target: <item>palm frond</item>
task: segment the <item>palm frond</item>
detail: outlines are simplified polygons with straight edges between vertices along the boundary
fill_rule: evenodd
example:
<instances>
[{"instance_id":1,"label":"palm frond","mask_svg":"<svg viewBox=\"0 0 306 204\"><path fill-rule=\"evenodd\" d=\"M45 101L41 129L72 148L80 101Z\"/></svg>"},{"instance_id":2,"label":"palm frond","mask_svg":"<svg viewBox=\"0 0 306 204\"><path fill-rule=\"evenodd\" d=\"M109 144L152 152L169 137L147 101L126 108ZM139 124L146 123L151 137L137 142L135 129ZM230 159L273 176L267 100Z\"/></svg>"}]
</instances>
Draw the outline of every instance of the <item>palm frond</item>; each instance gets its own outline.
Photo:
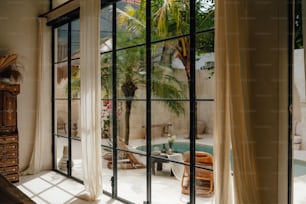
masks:
<instances>
[{"instance_id":1,"label":"palm frond","mask_svg":"<svg viewBox=\"0 0 306 204\"><path fill-rule=\"evenodd\" d=\"M182 101L172 99L180 99L184 98L184 92L179 89L179 88L164 81L158 80L153 80L152 83L152 91L154 95L160 98L168 99L170 100L166 100L162 101L165 102L170 109L172 111L178 115L184 113L184 105Z\"/></svg>"}]
</instances>

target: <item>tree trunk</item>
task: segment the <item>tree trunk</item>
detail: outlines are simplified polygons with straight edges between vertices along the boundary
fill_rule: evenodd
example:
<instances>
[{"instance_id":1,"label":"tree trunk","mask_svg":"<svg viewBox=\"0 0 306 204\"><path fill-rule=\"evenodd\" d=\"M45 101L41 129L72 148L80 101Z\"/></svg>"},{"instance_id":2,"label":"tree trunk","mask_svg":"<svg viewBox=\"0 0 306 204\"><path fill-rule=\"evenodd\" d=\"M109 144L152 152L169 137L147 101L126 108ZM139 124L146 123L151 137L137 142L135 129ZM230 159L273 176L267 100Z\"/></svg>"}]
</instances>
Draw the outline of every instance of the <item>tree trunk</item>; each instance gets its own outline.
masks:
<instances>
[{"instance_id":1,"label":"tree trunk","mask_svg":"<svg viewBox=\"0 0 306 204\"><path fill-rule=\"evenodd\" d=\"M125 137L124 141L126 145L127 144L128 146L129 142L130 126L130 116L131 112L132 102L131 100L127 100L125 103Z\"/></svg>"},{"instance_id":2,"label":"tree trunk","mask_svg":"<svg viewBox=\"0 0 306 204\"><path fill-rule=\"evenodd\" d=\"M130 119L132 104L132 99L134 98L135 94L135 92L137 89L136 85L131 81L128 81L124 83L121 88L123 92L126 99L125 104L125 133L124 140L125 144L129 144L130 126Z\"/></svg>"},{"instance_id":3,"label":"tree trunk","mask_svg":"<svg viewBox=\"0 0 306 204\"><path fill-rule=\"evenodd\" d=\"M188 83L188 88L189 98L191 98L190 95L191 97L190 90L191 83L190 68L190 55L189 51L188 51L186 56L182 57L181 60L185 68L185 72L187 77ZM198 115L197 113L198 105L197 101L195 101L195 126L197 126ZM195 137L196 139L200 139L200 137L198 137L197 132L197 127L195 127L195 135L196 133ZM181 53L180 56L183 56L183 53ZM190 135L187 137L190 138ZM190 127L191 129L191 125L190 123Z\"/></svg>"}]
</instances>

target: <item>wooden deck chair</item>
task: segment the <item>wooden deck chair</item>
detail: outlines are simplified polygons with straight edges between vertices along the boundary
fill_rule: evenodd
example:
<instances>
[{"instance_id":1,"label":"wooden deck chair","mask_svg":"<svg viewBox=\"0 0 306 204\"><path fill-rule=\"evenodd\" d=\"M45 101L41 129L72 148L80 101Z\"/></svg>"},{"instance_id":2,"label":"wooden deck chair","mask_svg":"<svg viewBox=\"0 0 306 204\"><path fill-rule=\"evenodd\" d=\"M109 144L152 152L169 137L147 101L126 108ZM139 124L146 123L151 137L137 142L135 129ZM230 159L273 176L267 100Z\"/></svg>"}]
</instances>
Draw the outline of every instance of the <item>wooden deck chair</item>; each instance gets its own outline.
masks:
<instances>
[{"instance_id":1,"label":"wooden deck chair","mask_svg":"<svg viewBox=\"0 0 306 204\"><path fill-rule=\"evenodd\" d=\"M118 168L121 169L132 169L145 168L145 166L133 153L129 152L120 152L119 155L118 164ZM117 144L119 148L125 150L123 149L128 150L129 148L122 140L118 140L118 142ZM109 157L104 157L104 159L108 160L107 167L111 169L113 165L112 164L112 156L107 156Z\"/></svg>"},{"instance_id":2,"label":"wooden deck chair","mask_svg":"<svg viewBox=\"0 0 306 204\"><path fill-rule=\"evenodd\" d=\"M195 171L195 184L196 194L199 195L209 196L213 194L214 188L213 179L214 181L213 175L213 171L211 171L204 169L196 168ZM213 158L211 154L204 152L196 152L195 155L195 159L196 165L212 168L213 166ZM185 166L184 168L184 172L182 178L181 185L183 194L189 194L190 190L190 175L189 166ZM184 162L189 163L190 161L190 153L189 151L184 153Z\"/></svg>"}]
</instances>

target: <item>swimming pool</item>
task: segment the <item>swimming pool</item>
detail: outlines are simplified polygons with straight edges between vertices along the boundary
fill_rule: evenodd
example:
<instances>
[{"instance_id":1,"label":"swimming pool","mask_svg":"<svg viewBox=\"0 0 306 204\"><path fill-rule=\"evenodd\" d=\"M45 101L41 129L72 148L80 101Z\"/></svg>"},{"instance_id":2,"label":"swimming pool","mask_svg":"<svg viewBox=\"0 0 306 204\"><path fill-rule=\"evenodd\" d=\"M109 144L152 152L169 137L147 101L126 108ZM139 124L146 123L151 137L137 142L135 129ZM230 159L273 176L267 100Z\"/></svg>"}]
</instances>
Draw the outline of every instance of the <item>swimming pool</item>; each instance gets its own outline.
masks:
<instances>
[{"instance_id":1,"label":"swimming pool","mask_svg":"<svg viewBox=\"0 0 306 204\"><path fill-rule=\"evenodd\" d=\"M189 151L189 143L179 142L175 142L173 145L172 149L174 152L183 153L187 151ZM196 144L195 149L196 147L196 151L201 151L206 152L212 154L213 154L213 147L209 145L201 144ZM152 146L152 151L158 151L162 150L164 144L165 144L166 149L168 149L169 148L168 143L164 143L163 144L154 144ZM146 151L146 146L139 146L135 149L142 151Z\"/></svg>"},{"instance_id":2,"label":"swimming pool","mask_svg":"<svg viewBox=\"0 0 306 204\"><path fill-rule=\"evenodd\" d=\"M306 162L304 161L298 160L294 160L293 163L293 176L295 177L299 176L304 175L306 174Z\"/></svg>"},{"instance_id":3,"label":"swimming pool","mask_svg":"<svg viewBox=\"0 0 306 204\"><path fill-rule=\"evenodd\" d=\"M306 163L305 161L297 160L295 159L293 162L293 176L295 177L303 175L306 175ZM189 143L183 142L176 142L173 144L173 148L172 148L174 152L184 153L185 151L189 151ZM196 147L196 151L201 151L209 153L213 155L213 147L209 145L201 144L196 144L195 149ZM163 144L153 144L152 147L152 151L157 150L162 150L163 146ZM146 151L146 146L139 146L135 149L142 151ZM166 143L164 143L167 150L169 147L167 143Z\"/></svg>"}]
</instances>

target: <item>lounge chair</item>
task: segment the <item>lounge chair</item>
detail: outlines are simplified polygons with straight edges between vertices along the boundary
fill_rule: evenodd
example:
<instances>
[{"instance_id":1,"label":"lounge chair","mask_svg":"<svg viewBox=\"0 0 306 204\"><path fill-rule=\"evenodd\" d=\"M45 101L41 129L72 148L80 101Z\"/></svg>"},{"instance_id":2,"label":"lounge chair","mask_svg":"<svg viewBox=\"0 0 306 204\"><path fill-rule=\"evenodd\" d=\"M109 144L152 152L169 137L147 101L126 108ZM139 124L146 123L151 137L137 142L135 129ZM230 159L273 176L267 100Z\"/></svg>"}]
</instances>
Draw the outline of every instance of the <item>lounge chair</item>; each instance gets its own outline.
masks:
<instances>
[{"instance_id":1,"label":"lounge chair","mask_svg":"<svg viewBox=\"0 0 306 204\"><path fill-rule=\"evenodd\" d=\"M119 156L117 164L119 169L132 169L145 168L145 166L136 156L136 155L130 152L126 152L120 151L119 154ZM113 167L112 160L112 155L110 154L108 154L103 156L103 158L108 161L107 166L107 167L111 169ZM119 139L117 144L120 149L124 150L128 150L129 148L125 143L120 140Z\"/></svg>"},{"instance_id":2,"label":"lounge chair","mask_svg":"<svg viewBox=\"0 0 306 204\"><path fill-rule=\"evenodd\" d=\"M207 169L196 168L195 171L195 184L196 194L198 195L211 196L214 190L213 177L213 171L205 170ZM197 165L212 168L213 166L213 158L211 154L204 152L196 152L195 155L195 161ZM184 172L182 178L181 184L182 188L182 193L185 194L189 194L190 190L190 175L189 166L185 166L184 168ZM189 163L190 161L190 152L185 152L184 155L184 162Z\"/></svg>"}]
</instances>

